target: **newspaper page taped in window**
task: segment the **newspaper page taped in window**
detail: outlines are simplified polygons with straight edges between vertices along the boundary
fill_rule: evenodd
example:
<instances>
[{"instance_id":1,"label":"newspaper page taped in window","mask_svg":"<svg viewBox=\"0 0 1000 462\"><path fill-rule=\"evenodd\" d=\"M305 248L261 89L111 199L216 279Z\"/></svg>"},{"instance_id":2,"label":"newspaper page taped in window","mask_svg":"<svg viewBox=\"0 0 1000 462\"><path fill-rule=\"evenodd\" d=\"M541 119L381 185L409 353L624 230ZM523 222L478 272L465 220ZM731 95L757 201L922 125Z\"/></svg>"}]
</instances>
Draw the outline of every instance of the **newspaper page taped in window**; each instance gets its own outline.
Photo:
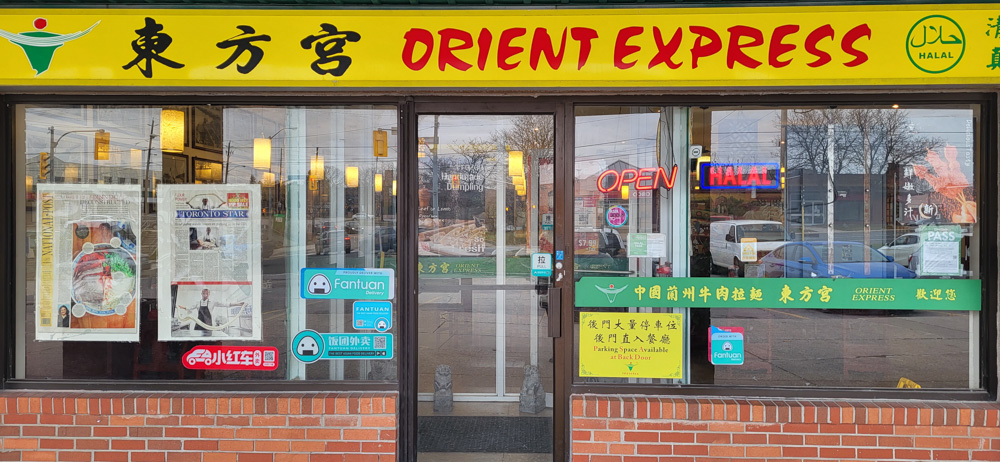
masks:
<instances>
[{"instance_id":1,"label":"newspaper page taped in window","mask_svg":"<svg viewBox=\"0 0 1000 462\"><path fill-rule=\"evenodd\" d=\"M158 302L161 311L158 328L160 341L188 341L195 338L210 337L217 340L260 340L262 336L261 304L260 203L260 185L161 185L158 194L158 239L159 251Z\"/></svg>"},{"instance_id":2,"label":"newspaper page taped in window","mask_svg":"<svg viewBox=\"0 0 1000 462\"><path fill-rule=\"evenodd\" d=\"M140 280L138 258L140 243L141 192L138 185L68 185L38 184L36 244L35 340L62 341L110 341L139 342L138 315Z\"/></svg>"}]
</instances>

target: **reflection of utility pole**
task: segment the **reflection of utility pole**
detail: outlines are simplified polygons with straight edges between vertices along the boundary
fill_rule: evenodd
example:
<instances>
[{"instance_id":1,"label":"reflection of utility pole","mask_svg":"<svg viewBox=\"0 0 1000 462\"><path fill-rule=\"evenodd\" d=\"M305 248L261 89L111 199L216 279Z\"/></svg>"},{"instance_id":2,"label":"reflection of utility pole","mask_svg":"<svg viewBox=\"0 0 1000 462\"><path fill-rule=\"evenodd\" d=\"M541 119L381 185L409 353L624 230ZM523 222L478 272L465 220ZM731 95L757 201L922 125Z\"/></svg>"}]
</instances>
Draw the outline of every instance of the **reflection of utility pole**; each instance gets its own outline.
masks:
<instances>
[{"instance_id":1,"label":"reflection of utility pole","mask_svg":"<svg viewBox=\"0 0 1000 462\"><path fill-rule=\"evenodd\" d=\"M439 115L435 114L434 119L433 137L432 162L433 167L432 172L432 218L439 218L438 206L439 188L438 186L439 178L438 149L440 140L438 139L439 129Z\"/></svg>"},{"instance_id":2,"label":"reflection of utility pole","mask_svg":"<svg viewBox=\"0 0 1000 462\"><path fill-rule=\"evenodd\" d=\"M779 151L780 160L776 180L782 187L780 192L782 196L782 202L784 210L783 215L784 228L788 231L788 219L787 215L789 211L788 204L787 182L782 182L787 176L788 169L787 160L787 136L786 129L788 121L787 118L787 109L782 108L780 115L780 128ZM799 204L800 209L804 208L804 204L800 199Z\"/></svg>"},{"instance_id":3,"label":"reflection of utility pole","mask_svg":"<svg viewBox=\"0 0 1000 462\"><path fill-rule=\"evenodd\" d=\"M834 229L833 227L835 206L834 175L835 133L834 124L830 123L827 127L827 162L828 166L827 185L827 261L827 269L828 275L833 275L834 247Z\"/></svg>"},{"instance_id":4,"label":"reflection of utility pole","mask_svg":"<svg viewBox=\"0 0 1000 462\"><path fill-rule=\"evenodd\" d=\"M227 147L226 166L224 171L223 180L223 184L228 183L228 176L231 164L230 161L232 153L232 146L231 148L232 141L230 141Z\"/></svg>"},{"instance_id":5,"label":"reflection of utility pole","mask_svg":"<svg viewBox=\"0 0 1000 462\"><path fill-rule=\"evenodd\" d=\"M277 202L281 209L281 213L284 213L284 205L282 192L283 190L282 186L283 166L283 146L279 148L279 173L277 183Z\"/></svg>"},{"instance_id":6,"label":"reflection of utility pole","mask_svg":"<svg viewBox=\"0 0 1000 462\"><path fill-rule=\"evenodd\" d=\"M151 151L153 139L156 137L154 130L155 130L155 120L151 120L148 146L147 153L147 160L143 179L142 190L143 210L144 214L148 212L148 205L149 199L147 194L152 153Z\"/></svg>"},{"instance_id":7,"label":"reflection of utility pole","mask_svg":"<svg viewBox=\"0 0 1000 462\"><path fill-rule=\"evenodd\" d=\"M863 240L867 250L871 245L871 175L872 171L871 160L871 151L869 125L862 121L864 168L865 173L864 178L864 203L863 207L864 211L863 220L864 224L863 233ZM865 275L870 275L870 255L866 249L863 259L865 263L864 268Z\"/></svg>"}]
</instances>

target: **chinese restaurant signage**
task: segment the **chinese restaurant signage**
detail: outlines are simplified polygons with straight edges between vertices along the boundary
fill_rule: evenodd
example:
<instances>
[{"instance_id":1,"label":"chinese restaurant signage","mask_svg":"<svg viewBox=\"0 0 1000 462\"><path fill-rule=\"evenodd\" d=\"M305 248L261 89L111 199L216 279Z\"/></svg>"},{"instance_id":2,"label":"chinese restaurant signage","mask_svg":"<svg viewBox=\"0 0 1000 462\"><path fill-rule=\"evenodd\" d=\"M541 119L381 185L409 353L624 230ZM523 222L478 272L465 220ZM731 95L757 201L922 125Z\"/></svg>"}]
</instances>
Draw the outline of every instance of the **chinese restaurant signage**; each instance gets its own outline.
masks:
<instances>
[{"instance_id":1,"label":"chinese restaurant signage","mask_svg":"<svg viewBox=\"0 0 1000 462\"><path fill-rule=\"evenodd\" d=\"M581 377L623 377L646 378L682 378L682 355L684 342L683 315L671 313L612 313L580 312L579 373Z\"/></svg>"},{"instance_id":2,"label":"chinese restaurant signage","mask_svg":"<svg viewBox=\"0 0 1000 462\"><path fill-rule=\"evenodd\" d=\"M780 168L778 163L705 163L700 165L700 189L780 189L780 180L778 176Z\"/></svg>"},{"instance_id":3,"label":"chinese restaurant signage","mask_svg":"<svg viewBox=\"0 0 1000 462\"><path fill-rule=\"evenodd\" d=\"M978 311L981 307L981 281L972 279L920 279L792 278L670 278L648 277L623 278L609 277L584 277L576 285L576 305L582 307L662 307L777 308L931 310Z\"/></svg>"},{"instance_id":4,"label":"chinese restaurant signage","mask_svg":"<svg viewBox=\"0 0 1000 462\"><path fill-rule=\"evenodd\" d=\"M993 84L1000 76L1000 31L995 8L989 5L867 5L734 8L706 8L443 11L417 10L294 10L8 9L0 19L0 62L6 63L0 86L145 86L354 88L359 87L700 87L843 85Z\"/></svg>"}]
</instances>

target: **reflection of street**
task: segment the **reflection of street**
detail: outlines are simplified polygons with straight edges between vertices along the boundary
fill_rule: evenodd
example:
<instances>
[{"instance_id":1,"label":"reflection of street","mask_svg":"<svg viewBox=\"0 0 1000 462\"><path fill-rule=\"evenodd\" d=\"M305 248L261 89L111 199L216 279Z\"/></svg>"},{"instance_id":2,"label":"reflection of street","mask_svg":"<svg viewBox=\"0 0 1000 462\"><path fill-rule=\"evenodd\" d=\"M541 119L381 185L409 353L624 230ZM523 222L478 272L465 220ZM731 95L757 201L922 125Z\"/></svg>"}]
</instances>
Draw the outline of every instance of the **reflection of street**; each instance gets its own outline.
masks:
<instances>
[{"instance_id":1,"label":"reflection of street","mask_svg":"<svg viewBox=\"0 0 1000 462\"><path fill-rule=\"evenodd\" d=\"M900 378L905 377L927 388L969 389L968 313L944 311L826 311L806 309L726 309L712 308L711 325L744 328L745 364L737 366L708 366L704 333L701 343L689 341L692 358L691 383L700 384L755 386L895 388ZM628 379L607 378L595 379L584 378L584 382L621 382ZM705 316L705 309L696 309L693 316ZM574 364L578 364L578 349L574 349ZM579 336L579 325L577 321L574 335ZM700 362L695 355L704 355Z\"/></svg>"},{"instance_id":2,"label":"reflection of street","mask_svg":"<svg viewBox=\"0 0 1000 462\"><path fill-rule=\"evenodd\" d=\"M746 363L741 366L715 366L715 384L852 387L895 387L901 376L915 381L925 388L967 388L969 359L968 314L964 312L932 311L872 311L749 309L712 309L712 324L719 326L740 326L745 328Z\"/></svg>"}]
</instances>

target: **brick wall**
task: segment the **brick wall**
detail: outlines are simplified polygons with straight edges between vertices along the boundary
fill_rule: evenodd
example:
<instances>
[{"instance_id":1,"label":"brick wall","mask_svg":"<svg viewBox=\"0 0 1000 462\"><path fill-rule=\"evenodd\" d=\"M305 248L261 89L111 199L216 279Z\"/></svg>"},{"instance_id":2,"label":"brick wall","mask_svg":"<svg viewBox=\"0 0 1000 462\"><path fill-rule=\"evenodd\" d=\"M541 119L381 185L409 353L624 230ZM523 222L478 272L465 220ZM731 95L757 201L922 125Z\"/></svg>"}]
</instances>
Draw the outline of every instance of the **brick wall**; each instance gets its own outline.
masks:
<instances>
[{"instance_id":1,"label":"brick wall","mask_svg":"<svg viewBox=\"0 0 1000 462\"><path fill-rule=\"evenodd\" d=\"M611 395L574 395L571 402L572 462L718 462L731 460L781 462L822 460L937 461L1000 461L1000 403L980 403L887 401L789 401L742 399L680 399Z\"/></svg>"},{"instance_id":2,"label":"brick wall","mask_svg":"<svg viewBox=\"0 0 1000 462\"><path fill-rule=\"evenodd\" d=\"M147 393L123 394L101 393L2 392L0 396L0 461L214 462L218 461L237 462L382 462L396 460L396 393L274 394L217 393L207 394Z\"/></svg>"}]
</instances>

